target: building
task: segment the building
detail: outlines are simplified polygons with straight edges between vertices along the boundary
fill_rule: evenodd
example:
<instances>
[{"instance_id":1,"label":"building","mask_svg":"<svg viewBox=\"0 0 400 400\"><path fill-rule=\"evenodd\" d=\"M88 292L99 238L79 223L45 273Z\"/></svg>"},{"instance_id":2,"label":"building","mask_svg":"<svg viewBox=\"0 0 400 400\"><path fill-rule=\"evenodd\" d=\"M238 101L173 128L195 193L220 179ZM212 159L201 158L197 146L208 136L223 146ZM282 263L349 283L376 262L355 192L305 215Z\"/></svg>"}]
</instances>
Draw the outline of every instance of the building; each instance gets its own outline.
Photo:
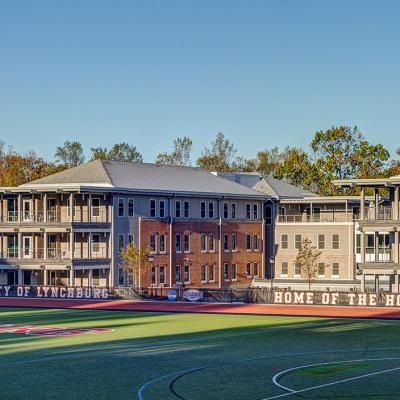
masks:
<instances>
[{"instance_id":1,"label":"building","mask_svg":"<svg viewBox=\"0 0 400 400\"><path fill-rule=\"evenodd\" d=\"M266 225L266 237L265 246L266 262L266 279L257 279L255 284L259 286L266 286L299 289L304 289L308 287L307 283L301 276L301 269L294 263L301 243L304 238L309 238L322 253L319 264L319 275L313 285L315 289L349 290L360 286L357 278L356 249L356 222L359 214L360 198L356 196L352 197L338 197L320 196L269 176L264 176L258 173L217 173L221 176L259 191L269 197L264 204L264 210Z\"/></svg>"},{"instance_id":2,"label":"building","mask_svg":"<svg viewBox=\"0 0 400 400\"><path fill-rule=\"evenodd\" d=\"M268 196L245 186L216 176L199 168L179 167L96 160L17 187L1 188L0 206L0 284L87 286L111 287L129 285L128 276L120 267L119 251L130 241L142 249L151 248L151 269L142 274L138 284L143 287L153 286L172 287L205 287L248 286L256 276L265 276L264 251L265 221L263 205Z\"/></svg>"},{"instance_id":3,"label":"building","mask_svg":"<svg viewBox=\"0 0 400 400\"><path fill-rule=\"evenodd\" d=\"M400 269L399 250L400 215L399 208L400 175L385 179L361 179L339 180L334 182L337 186L356 188L360 189L360 207L357 220L356 235L356 252L361 292L368 288L374 288L377 292L381 289L399 293L399 273ZM367 199L367 194L373 197Z\"/></svg>"}]
</instances>

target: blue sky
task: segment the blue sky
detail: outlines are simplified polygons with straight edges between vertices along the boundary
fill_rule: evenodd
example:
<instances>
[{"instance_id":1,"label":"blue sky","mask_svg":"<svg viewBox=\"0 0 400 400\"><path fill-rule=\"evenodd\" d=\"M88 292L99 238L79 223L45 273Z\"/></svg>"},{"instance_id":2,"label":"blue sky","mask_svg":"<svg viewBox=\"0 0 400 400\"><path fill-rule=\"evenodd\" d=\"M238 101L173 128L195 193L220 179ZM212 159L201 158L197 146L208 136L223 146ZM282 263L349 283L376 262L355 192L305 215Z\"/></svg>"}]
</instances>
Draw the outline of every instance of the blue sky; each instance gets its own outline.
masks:
<instances>
[{"instance_id":1,"label":"blue sky","mask_svg":"<svg viewBox=\"0 0 400 400\"><path fill-rule=\"evenodd\" d=\"M136 145L147 161L152 162L158 152L168 150L174 138L186 135L193 138L196 156L220 130L235 143L241 155L252 158L259 149L288 145L307 146L316 130L340 124L357 125L371 142L382 142L392 153L400 144L398 128L400 97L400 1L310 1L306 0L248 1L227 0L169 1L34 0L28 1L0 0L0 138L20 151L35 150L42 156L52 158L56 146L68 139L81 141L86 148L126 141Z\"/></svg>"}]
</instances>

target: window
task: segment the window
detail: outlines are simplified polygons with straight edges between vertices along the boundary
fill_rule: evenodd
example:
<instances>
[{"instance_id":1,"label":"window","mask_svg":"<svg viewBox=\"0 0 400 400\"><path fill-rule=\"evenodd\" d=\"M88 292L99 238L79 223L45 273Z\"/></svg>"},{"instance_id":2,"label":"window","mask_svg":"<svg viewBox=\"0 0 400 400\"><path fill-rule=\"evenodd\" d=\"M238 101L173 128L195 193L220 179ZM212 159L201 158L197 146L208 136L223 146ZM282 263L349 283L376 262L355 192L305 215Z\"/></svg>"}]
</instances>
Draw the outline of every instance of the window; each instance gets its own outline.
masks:
<instances>
[{"instance_id":1,"label":"window","mask_svg":"<svg viewBox=\"0 0 400 400\"><path fill-rule=\"evenodd\" d=\"M155 234L151 234L150 237L150 251L153 253L157 252L156 251L156 236Z\"/></svg>"},{"instance_id":2,"label":"window","mask_svg":"<svg viewBox=\"0 0 400 400\"><path fill-rule=\"evenodd\" d=\"M201 265L201 281L204 282L206 281L206 265Z\"/></svg>"},{"instance_id":3,"label":"window","mask_svg":"<svg viewBox=\"0 0 400 400\"><path fill-rule=\"evenodd\" d=\"M130 198L128 200L128 217L133 217L134 215L134 199Z\"/></svg>"},{"instance_id":4,"label":"window","mask_svg":"<svg viewBox=\"0 0 400 400\"><path fill-rule=\"evenodd\" d=\"M92 253L99 253L100 251L100 235L98 234L92 234Z\"/></svg>"},{"instance_id":5,"label":"window","mask_svg":"<svg viewBox=\"0 0 400 400\"><path fill-rule=\"evenodd\" d=\"M184 281L185 283L189 283L190 281L190 267L187 265L185 265L184 268Z\"/></svg>"},{"instance_id":6,"label":"window","mask_svg":"<svg viewBox=\"0 0 400 400\"><path fill-rule=\"evenodd\" d=\"M152 199L150 201L150 217L156 217L156 200Z\"/></svg>"},{"instance_id":7,"label":"window","mask_svg":"<svg viewBox=\"0 0 400 400\"><path fill-rule=\"evenodd\" d=\"M201 202L200 205L200 217L202 218L206 218L206 204L205 202Z\"/></svg>"},{"instance_id":8,"label":"window","mask_svg":"<svg viewBox=\"0 0 400 400\"><path fill-rule=\"evenodd\" d=\"M214 244L214 234L209 234L208 238L209 240L209 244L208 242L209 248L207 249L211 252L214 252L215 251Z\"/></svg>"},{"instance_id":9,"label":"window","mask_svg":"<svg viewBox=\"0 0 400 400\"><path fill-rule=\"evenodd\" d=\"M247 263L246 266L246 274L247 276L251 276L251 263Z\"/></svg>"},{"instance_id":10,"label":"window","mask_svg":"<svg viewBox=\"0 0 400 400\"><path fill-rule=\"evenodd\" d=\"M165 244L165 234L160 234L159 237L159 249L160 253L165 253L166 249Z\"/></svg>"},{"instance_id":11,"label":"window","mask_svg":"<svg viewBox=\"0 0 400 400\"><path fill-rule=\"evenodd\" d=\"M186 253L190 252L190 235L188 234L184 234L184 252Z\"/></svg>"},{"instance_id":12,"label":"window","mask_svg":"<svg viewBox=\"0 0 400 400\"><path fill-rule=\"evenodd\" d=\"M165 216L165 202L164 200L160 200L159 203L159 216L160 218L164 218Z\"/></svg>"},{"instance_id":13,"label":"window","mask_svg":"<svg viewBox=\"0 0 400 400\"><path fill-rule=\"evenodd\" d=\"M325 235L323 234L319 234L318 237L318 249L325 249Z\"/></svg>"},{"instance_id":14,"label":"window","mask_svg":"<svg viewBox=\"0 0 400 400\"><path fill-rule=\"evenodd\" d=\"M119 198L118 201L118 215L119 217L123 217L124 215L124 200L123 198Z\"/></svg>"},{"instance_id":15,"label":"window","mask_svg":"<svg viewBox=\"0 0 400 400\"><path fill-rule=\"evenodd\" d=\"M253 235L253 249L255 250L259 250L259 239L258 235Z\"/></svg>"},{"instance_id":16,"label":"window","mask_svg":"<svg viewBox=\"0 0 400 400\"><path fill-rule=\"evenodd\" d=\"M189 201L184 201L184 218L189 218Z\"/></svg>"},{"instance_id":17,"label":"window","mask_svg":"<svg viewBox=\"0 0 400 400\"><path fill-rule=\"evenodd\" d=\"M165 284L165 267L163 266L160 267L160 271L159 280L160 284Z\"/></svg>"},{"instance_id":18,"label":"window","mask_svg":"<svg viewBox=\"0 0 400 400\"><path fill-rule=\"evenodd\" d=\"M209 281L213 281L215 280L214 273L214 265L209 265Z\"/></svg>"},{"instance_id":19,"label":"window","mask_svg":"<svg viewBox=\"0 0 400 400\"><path fill-rule=\"evenodd\" d=\"M119 234L118 237L118 248L120 252L121 252L124 247L124 236L123 234Z\"/></svg>"},{"instance_id":20,"label":"window","mask_svg":"<svg viewBox=\"0 0 400 400\"><path fill-rule=\"evenodd\" d=\"M153 267L151 267L151 281L152 285L155 285L156 283L156 269L153 265Z\"/></svg>"},{"instance_id":21,"label":"window","mask_svg":"<svg viewBox=\"0 0 400 400\"><path fill-rule=\"evenodd\" d=\"M254 204L253 207L253 219L258 219L258 204Z\"/></svg>"},{"instance_id":22,"label":"window","mask_svg":"<svg viewBox=\"0 0 400 400\"><path fill-rule=\"evenodd\" d=\"M224 251L229 251L229 241L228 243L229 238L228 234L224 234L224 241L223 245L224 247Z\"/></svg>"},{"instance_id":23,"label":"window","mask_svg":"<svg viewBox=\"0 0 400 400\"><path fill-rule=\"evenodd\" d=\"M288 249L288 235L286 234L282 234L281 237L281 248L284 249Z\"/></svg>"},{"instance_id":24,"label":"window","mask_svg":"<svg viewBox=\"0 0 400 400\"><path fill-rule=\"evenodd\" d=\"M246 204L246 217L247 219L251 219L251 204Z\"/></svg>"},{"instance_id":25,"label":"window","mask_svg":"<svg viewBox=\"0 0 400 400\"><path fill-rule=\"evenodd\" d=\"M246 247L247 251L250 251L251 249L251 235L247 234L246 237Z\"/></svg>"},{"instance_id":26,"label":"window","mask_svg":"<svg viewBox=\"0 0 400 400\"><path fill-rule=\"evenodd\" d=\"M213 219L214 217L214 204L215 203L212 202L208 203L208 215L210 219Z\"/></svg>"},{"instance_id":27,"label":"window","mask_svg":"<svg viewBox=\"0 0 400 400\"><path fill-rule=\"evenodd\" d=\"M132 234L128 234L128 242L129 244L133 244L134 242L134 235Z\"/></svg>"},{"instance_id":28,"label":"window","mask_svg":"<svg viewBox=\"0 0 400 400\"><path fill-rule=\"evenodd\" d=\"M281 276L283 277L287 277L288 275L288 262L282 262L281 269Z\"/></svg>"},{"instance_id":29,"label":"window","mask_svg":"<svg viewBox=\"0 0 400 400\"><path fill-rule=\"evenodd\" d=\"M175 271L175 279L176 283L180 283L182 282L181 275L181 266L177 265L179 266L176 266Z\"/></svg>"},{"instance_id":30,"label":"window","mask_svg":"<svg viewBox=\"0 0 400 400\"><path fill-rule=\"evenodd\" d=\"M119 286L124 286L124 272L123 268L119 268L118 273L118 282Z\"/></svg>"},{"instance_id":31,"label":"window","mask_svg":"<svg viewBox=\"0 0 400 400\"><path fill-rule=\"evenodd\" d=\"M318 263L318 276L320 277L324 277L325 275L325 264L323 263Z\"/></svg>"},{"instance_id":32,"label":"window","mask_svg":"<svg viewBox=\"0 0 400 400\"><path fill-rule=\"evenodd\" d=\"M270 206L266 206L265 209L265 223L269 225L272 224L272 207Z\"/></svg>"},{"instance_id":33,"label":"window","mask_svg":"<svg viewBox=\"0 0 400 400\"><path fill-rule=\"evenodd\" d=\"M201 251L204 252L206 251L206 236L205 234L201 234Z\"/></svg>"},{"instance_id":34,"label":"window","mask_svg":"<svg viewBox=\"0 0 400 400\"><path fill-rule=\"evenodd\" d=\"M223 203L223 216L226 220L228 218L229 214L228 205L229 207L228 203Z\"/></svg>"},{"instance_id":35,"label":"window","mask_svg":"<svg viewBox=\"0 0 400 400\"><path fill-rule=\"evenodd\" d=\"M332 263L332 277L339 277L339 263Z\"/></svg>"},{"instance_id":36,"label":"window","mask_svg":"<svg viewBox=\"0 0 400 400\"><path fill-rule=\"evenodd\" d=\"M181 201L177 200L176 202L175 200L175 216L176 218L180 218L181 216Z\"/></svg>"},{"instance_id":37,"label":"window","mask_svg":"<svg viewBox=\"0 0 400 400\"><path fill-rule=\"evenodd\" d=\"M231 275L233 280L236 280L237 278L237 266L236 264L232 264L231 267L231 271L232 275Z\"/></svg>"},{"instance_id":38,"label":"window","mask_svg":"<svg viewBox=\"0 0 400 400\"><path fill-rule=\"evenodd\" d=\"M298 277L301 276L301 266L299 264L295 263L294 268L294 275Z\"/></svg>"},{"instance_id":39,"label":"window","mask_svg":"<svg viewBox=\"0 0 400 400\"><path fill-rule=\"evenodd\" d=\"M237 234L232 234L232 251L237 251Z\"/></svg>"},{"instance_id":40,"label":"window","mask_svg":"<svg viewBox=\"0 0 400 400\"><path fill-rule=\"evenodd\" d=\"M362 235L358 234L356 236L356 254L361 254L361 236Z\"/></svg>"},{"instance_id":41,"label":"window","mask_svg":"<svg viewBox=\"0 0 400 400\"><path fill-rule=\"evenodd\" d=\"M302 236L300 234L296 234L295 237L295 249L299 249L301 248L302 240Z\"/></svg>"},{"instance_id":42,"label":"window","mask_svg":"<svg viewBox=\"0 0 400 400\"><path fill-rule=\"evenodd\" d=\"M100 199L98 198L92 198L91 201L91 215L96 218L100 217ZM73 214L75 210L75 207L73 207ZM76 202L75 198L73 203L77 203ZM68 214L69 212L69 206L68 208ZM69 204L69 200L68 198L68 202Z\"/></svg>"},{"instance_id":43,"label":"window","mask_svg":"<svg viewBox=\"0 0 400 400\"><path fill-rule=\"evenodd\" d=\"M175 248L177 253L183 252L182 251L182 245L181 238L181 234L176 234L175 237Z\"/></svg>"},{"instance_id":44,"label":"window","mask_svg":"<svg viewBox=\"0 0 400 400\"><path fill-rule=\"evenodd\" d=\"M333 234L332 237L332 249L335 249L336 250L340 248L340 238L339 234Z\"/></svg>"},{"instance_id":45,"label":"window","mask_svg":"<svg viewBox=\"0 0 400 400\"><path fill-rule=\"evenodd\" d=\"M236 219L236 205L237 204L233 203L231 205L231 217L232 219Z\"/></svg>"},{"instance_id":46,"label":"window","mask_svg":"<svg viewBox=\"0 0 400 400\"><path fill-rule=\"evenodd\" d=\"M228 280L229 278L229 273L228 269L229 267L228 263L224 263L224 267L223 271L224 275L224 280Z\"/></svg>"},{"instance_id":47,"label":"window","mask_svg":"<svg viewBox=\"0 0 400 400\"><path fill-rule=\"evenodd\" d=\"M254 262L253 267L253 273L255 277L258 277L259 273L258 263L256 262Z\"/></svg>"}]
</instances>

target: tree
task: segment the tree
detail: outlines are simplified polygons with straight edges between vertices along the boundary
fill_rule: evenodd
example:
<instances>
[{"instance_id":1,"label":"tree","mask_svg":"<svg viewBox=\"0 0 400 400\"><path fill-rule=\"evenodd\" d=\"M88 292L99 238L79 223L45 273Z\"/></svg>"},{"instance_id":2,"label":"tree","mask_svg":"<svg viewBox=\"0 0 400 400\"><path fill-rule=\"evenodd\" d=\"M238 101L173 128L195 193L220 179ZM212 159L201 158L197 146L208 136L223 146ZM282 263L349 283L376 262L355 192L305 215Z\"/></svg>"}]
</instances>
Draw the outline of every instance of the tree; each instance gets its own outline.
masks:
<instances>
[{"instance_id":1,"label":"tree","mask_svg":"<svg viewBox=\"0 0 400 400\"><path fill-rule=\"evenodd\" d=\"M242 160L236 157L237 150L232 142L224 137L223 132L218 132L214 141L212 141L209 148L204 148L200 156L197 161L197 165L210 171L227 172L234 172L240 170L242 165Z\"/></svg>"},{"instance_id":2,"label":"tree","mask_svg":"<svg viewBox=\"0 0 400 400\"><path fill-rule=\"evenodd\" d=\"M55 157L57 162L61 163L69 168L74 167L78 165L84 163L85 159L83 148L80 142L74 141L65 141L63 145L56 148Z\"/></svg>"},{"instance_id":3,"label":"tree","mask_svg":"<svg viewBox=\"0 0 400 400\"><path fill-rule=\"evenodd\" d=\"M311 239L305 238L301 243L297 256L295 260L295 264L299 266L301 270L301 274L302 278L308 282L308 287L310 291L311 285L312 281L316 279L318 275L318 261L322 253L314 246L312 244Z\"/></svg>"},{"instance_id":4,"label":"tree","mask_svg":"<svg viewBox=\"0 0 400 400\"><path fill-rule=\"evenodd\" d=\"M143 162L143 157L141 153L137 150L136 146L129 145L128 143L123 142L121 143L116 143L110 150L105 147L99 147L91 148L92 154L92 160L98 159L102 160L106 160L123 161L140 163Z\"/></svg>"},{"instance_id":5,"label":"tree","mask_svg":"<svg viewBox=\"0 0 400 400\"><path fill-rule=\"evenodd\" d=\"M274 175L275 178L280 179L309 191L318 193L323 177L318 170L306 152L300 148L296 148L286 147L282 154L282 158L280 163L276 167Z\"/></svg>"},{"instance_id":6,"label":"tree","mask_svg":"<svg viewBox=\"0 0 400 400\"><path fill-rule=\"evenodd\" d=\"M122 249L120 253L121 261L121 265L124 270L127 271L129 276L132 280L134 286L138 287L140 280L140 278L150 271L151 264L149 260L150 254L150 247L142 250L134 245L133 243L129 243L127 246Z\"/></svg>"},{"instance_id":7,"label":"tree","mask_svg":"<svg viewBox=\"0 0 400 400\"><path fill-rule=\"evenodd\" d=\"M250 159L244 160L243 172L254 172L256 171L263 175L274 175L275 171L282 161L283 155L280 151L278 147L275 147L270 150L266 149L257 153L256 159Z\"/></svg>"},{"instance_id":8,"label":"tree","mask_svg":"<svg viewBox=\"0 0 400 400\"><path fill-rule=\"evenodd\" d=\"M368 142L357 127L339 126L323 131L317 131L311 143L311 147L314 153L316 167L324 178L320 193L325 195L340 194L347 194L347 192L331 184L331 180L340 179L363 178L370 178L383 176L386 167L386 163L390 157L389 153L381 144L373 145Z\"/></svg>"},{"instance_id":9,"label":"tree","mask_svg":"<svg viewBox=\"0 0 400 400\"><path fill-rule=\"evenodd\" d=\"M191 155L193 148L193 143L190 138L185 136L186 137L175 139L173 143L173 149L172 153L163 152L165 153L159 153L156 159L156 164L161 164L181 166L191 166Z\"/></svg>"}]
</instances>

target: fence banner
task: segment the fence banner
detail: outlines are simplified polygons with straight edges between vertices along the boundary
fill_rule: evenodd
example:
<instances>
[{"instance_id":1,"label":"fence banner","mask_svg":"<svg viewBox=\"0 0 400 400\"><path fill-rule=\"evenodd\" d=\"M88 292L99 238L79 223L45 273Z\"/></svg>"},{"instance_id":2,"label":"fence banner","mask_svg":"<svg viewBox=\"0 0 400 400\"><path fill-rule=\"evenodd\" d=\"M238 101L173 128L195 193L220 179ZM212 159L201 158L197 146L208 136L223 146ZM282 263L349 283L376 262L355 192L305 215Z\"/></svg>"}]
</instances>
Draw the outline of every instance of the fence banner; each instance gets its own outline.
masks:
<instances>
[{"instance_id":1,"label":"fence banner","mask_svg":"<svg viewBox=\"0 0 400 400\"><path fill-rule=\"evenodd\" d=\"M18 297L41 298L77 299L109 299L113 297L112 293L108 288L92 287L77 287L55 286L46 286L4 285L0 285L0 297Z\"/></svg>"}]
</instances>

